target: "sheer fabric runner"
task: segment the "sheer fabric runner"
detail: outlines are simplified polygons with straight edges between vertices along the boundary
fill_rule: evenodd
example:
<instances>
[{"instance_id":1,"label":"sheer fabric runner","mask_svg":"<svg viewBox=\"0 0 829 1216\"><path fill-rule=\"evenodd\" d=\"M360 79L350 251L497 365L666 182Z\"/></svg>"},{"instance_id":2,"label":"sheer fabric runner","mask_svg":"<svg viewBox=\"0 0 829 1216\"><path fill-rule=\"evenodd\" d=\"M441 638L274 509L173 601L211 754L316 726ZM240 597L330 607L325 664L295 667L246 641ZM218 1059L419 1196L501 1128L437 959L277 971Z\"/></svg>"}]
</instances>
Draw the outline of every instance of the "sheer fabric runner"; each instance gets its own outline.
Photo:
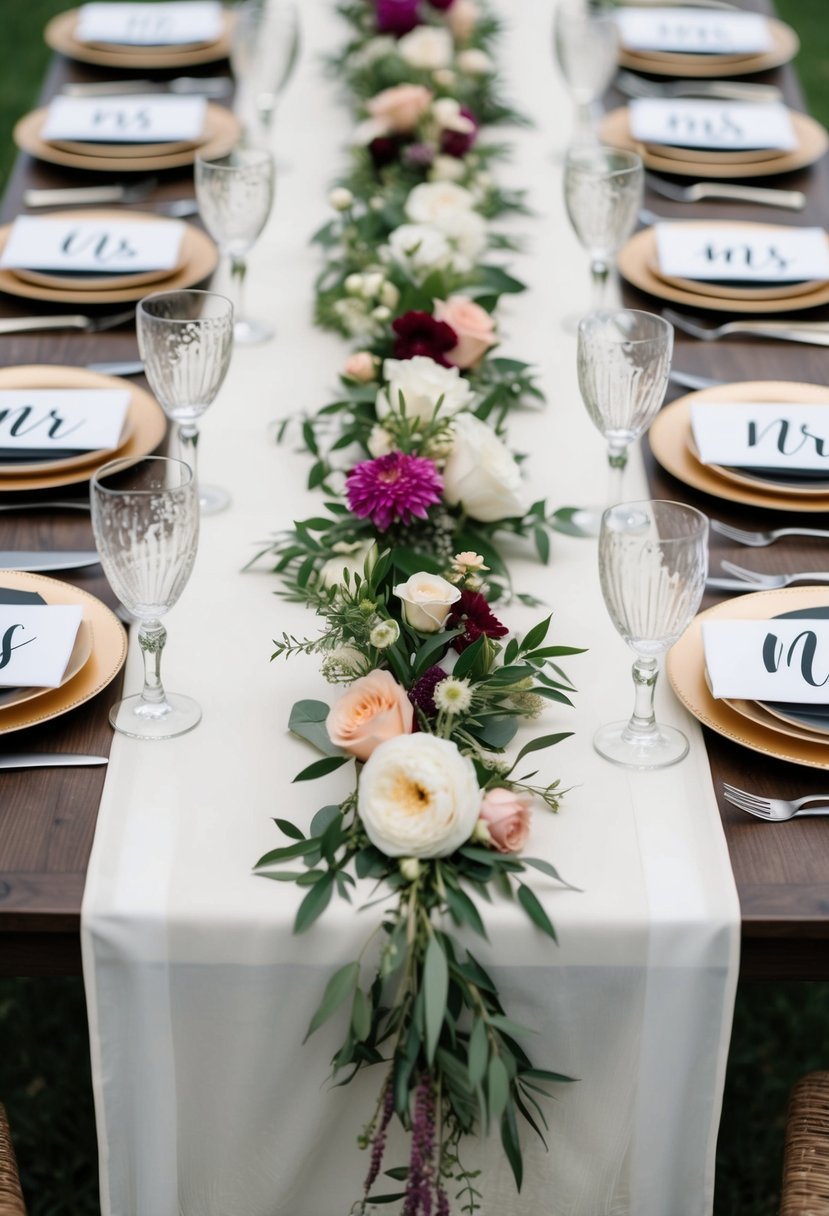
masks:
<instances>
[{"instance_id":1,"label":"sheer fabric runner","mask_svg":"<svg viewBox=\"0 0 829 1216\"><path fill-rule=\"evenodd\" d=\"M307 236L327 218L326 194L349 132L346 113L319 60L343 39L329 2L303 5L304 54L278 120L278 157L286 163L272 224L252 257L249 308L274 320L279 334L272 346L237 350L227 384L203 423L203 477L231 489L233 507L204 521L195 574L169 622L168 686L194 695L204 707L204 722L189 736L156 746L115 738L83 907L83 943L99 1133L103 1216L346 1216L368 1164L354 1142L376 1096L377 1078L332 1091L326 1078L338 1028L329 1026L301 1047L310 1015L332 970L357 954L374 922L336 903L307 936L292 937L296 890L250 877L250 865L278 840L270 816L306 817L341 791L336 775L298 788L290 780L309 759L305 745L285 734L290 705L301 697L331 698L311 660L269 665L270 639L283 629L302 634L315 627L307 611L276 599L272 574L240 574L241 566L273 529L313 512L317 498L304 489L307 461L268 439L274 419L324 402L346 353L340 340L314 330L309 322L317 260ZM611 627L598 590L595 543L561 538L546 569L515 555L516 583L553 606L556 640L591 648L567 667L580 690L576 712L547 715L548 729L577 731L543 763L571 790L558 817L536 810L529 852L552 860L581 893L562 890L538 874L532 881L559 929L560 946L554 948L509 907L490 908L491 945L479 952L495 972L511 1015L538 1030L528 1046L536 1063L578 1077L550 1103L550 1152L528 1135L525 1191L517 1198L499 1146L478 1145L487 1215L522 1211L538 1216L706 1216L711 1213L714 1151L737 970L739 911L701 735L663 686L658 711L691 734L691 755L662 774L628 774L601 761L590 748L595 726L630 711L630 655ZM603 444L580 403L575 376L575 339L560 330L561 316L588 305L588 267L569 230L561 200L560 163L572 116L552 66L548 4L498 2L509 27L502 47L510 94L537 124L508 134L516 149L505 184L527 188L535 216L519 222L528 250L512 262L531 289L503 309L504 351L538 363L549 406L514 418L509 430L515 447L526 452L533 490L556 504L602 502L606 476ZM634 462L626 488L631 499L648 496L641 468ZM522 630L535 615L517 607L504 614ZM135 647L126 684L140 683ZM403 1161L391 1145L388 1164Z\"/></svg>"}]
</instances>

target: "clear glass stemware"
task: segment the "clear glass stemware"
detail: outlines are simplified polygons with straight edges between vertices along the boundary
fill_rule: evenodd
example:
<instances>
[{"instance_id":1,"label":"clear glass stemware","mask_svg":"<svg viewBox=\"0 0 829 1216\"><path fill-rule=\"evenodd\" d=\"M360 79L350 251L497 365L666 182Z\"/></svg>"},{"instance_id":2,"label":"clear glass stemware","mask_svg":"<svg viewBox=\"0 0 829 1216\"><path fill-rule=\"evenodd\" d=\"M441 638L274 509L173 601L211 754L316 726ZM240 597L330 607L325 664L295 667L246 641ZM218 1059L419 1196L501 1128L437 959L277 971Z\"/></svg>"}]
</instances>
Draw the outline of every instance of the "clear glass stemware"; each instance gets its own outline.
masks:
<instances>
[{"instance_id":1,"label":"clear glass stemware","mask_svg":"<svg viewBox=\"0 0 829 1216\"><path fill-rule=\"evenodd\" d=\"M150 387L170 419L177 423L180 454L197 475L198 420L214 400L227 374L233 347L233 305L224 296L194 289L153 294L141 300L137 310L137 332L139 348ZM215 513L227 506L231 498L224 489L198 484L199 502L203 514Z\"/></svg>"},{"instance_id":2,"label":"clear glass stemware","mask_svg":"<svg viewBox=\"0 0 829 1216\"><path fill-rule=\"evenodd\" d=\"M644 195L644 173L642 161L636 153L611 147L578 145L567 150L564 169L564 198L569 219L578 240L590 255L592 286L592 308L597 309L603 306L611 270L618 252L635 228Z\"/></svg>"},{"instance_id":3,"label":"clear glass stemware","mask_svg":"<svg viewBox=\"0 0 829 1216\"><path fill-rule=\"evenodd\" d=\"M654 695L662 657L682 634L697 612L704 590L708 563L708 521L702 513L687 505L661 500L612 505L603 515L599 540L599 570L602 592L613 625L637 656L632 668L635 691L634 711L630 719L603 726L594 737L594 748L605 758L623 766L640 769L656 769L677 763L688 753L688 740L680 730L657 723L654 710Z\"/></svg>"},{"instance_id":4,"label":"clear glass stemware","mask_svg":"<svg viewBox=\"0 0 829 1216\"><path fill-rule=\"evenodd\" d=\"M274 336L273 327L264 322L246 318L243 308L243 292L247 268L246 257L265 227L273 205L275 185L274 159L270 152L260 149L241 148L225 156L214 158L195 157L195 187L201 219L223 255L229 260L236 307L234 334L237 343L250 345L266 342Z\"/></svg>"},{"instance_id":5,"label":"clear glass stemware","mask_svg":"<svg viewBox=\"0 0 829 1216\"><path fill-rule=\"evenodd\" d=\"M617 67L619 39L617 26L612 9L599 7L590 0L563 0L556 6L553 34L555 56L564 81L576 108L575 142L596 140L592 109L611 83Z\"/></svg>"},{"instance_id":6,"label":"clear glass stemware","mask_svg":"<svg viewBox=\"0 0 829 1216\"><path fill-rule=\"evenodd\" d=\"M235 8L230 61L237 90L237 109L244 127L246 143L254 146L262 145L269 137L279 99L293 73L300 52L300 27L299 10L294 0L244 0Z\"/></svg>"},{"instance_id":7,"label":"clear glass stemware","mask_svg":"<svg viewBox=\"0 0 829 1216\"><path fill-rule=\"evenodd\" d=\"M191 731L201 719L201 709L191 697L166 692L161 681L160 665L167 634L161 618L177 602L191 574L197 551L199 523L198 500L194 472L185 462L162 457L148 457L137 462L122 460L108 463L95 472L91 480L91 516L96 545L106 577L118 598L139 621L138 639L144 662L144 685L141 693L129 696L112 707L109 720L116 730L137 739L166 739Z\"/></svg>"}]
</instances>

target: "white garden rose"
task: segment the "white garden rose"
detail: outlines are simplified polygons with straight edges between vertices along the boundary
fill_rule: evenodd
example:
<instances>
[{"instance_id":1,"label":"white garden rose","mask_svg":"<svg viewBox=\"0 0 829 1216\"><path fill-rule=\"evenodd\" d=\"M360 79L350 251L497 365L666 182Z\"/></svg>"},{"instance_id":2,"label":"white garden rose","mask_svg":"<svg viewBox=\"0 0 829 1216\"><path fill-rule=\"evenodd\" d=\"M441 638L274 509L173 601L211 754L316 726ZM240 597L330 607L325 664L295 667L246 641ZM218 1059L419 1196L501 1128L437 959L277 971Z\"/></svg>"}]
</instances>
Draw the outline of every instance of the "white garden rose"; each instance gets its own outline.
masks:
<instances>
[{"instance_id":1,"label":"white garden rose","mask_svg":"<svg viewBox=\"0 0 829 1216\"><path fill-rule=\"evenodd\" d=\"M423 422L430 421L441 398L440 415L448 416L471 407L474 394L467 380L462 377L458 368L444 368L427 356L418 355L406 360L385 359L383 366L383 378L388 384L377 393L376 410L378 419L383 420L393 410L398 413L402 396L405 416L410 419L416 418Z\"/></svg>"},{"instance_id":2,"label":"white garden rose","mask_svg":"<svg viewBox=\"0 0 829 1216\"><path fill-rule=\"evenodd\" d=\"M388 245L392 258L400 264L412 269L426 271L441 268L449 264L452 258L452 250L447 238L438 228L425 224L404 224L391 232L388 239Z\"/></svg>"},{"instance_id":3,"label":"white garden rose","mask_svg":"<svg viewBox=\"0 0 829 1216\"><path fill-rule=\"evenodd\" d=\"M371 842L388 857L427 858L448 856L469 839L477 821L481 798L474 767L452 742L426 733L399 735L379 745L365 764L358 787L358 812Z\"/></svg>"},{"instance_id":4,"label":"white garden rose","mask_svg":"<svg viewBox=\"0 0 829 1216\"><path fill-rule=\"evenodd\" d=\"M404 618L410 627L424 633L437 633L442 629L452 607L462 596L459 588L440 576L423 572L412 575L405 583L398 584L393 588L394 594L402 601Z\"/></svg>"},{"instance_id":5,"label":"white garden rose","mask_svg":"<svg viewBox=\"0 0 829 1216\"><path fill-rule=\"evenodd\" d=\"M444 231L444 223L447 218L456 216L460 212L473 211L474 203L473 195L463 187L448 181L421 183L410 191L405 204L405 212L408 219L417 224L430 224Z\"/></svg>"},{"instance_id":6,"label":"white garden rose","mask_svg":"<svg viewBox=\"0 0 829 1216\"><path fill-rule=\"evenodd\" d=\"M421 25L399 39L396 46L397 52L408 65L417 69L430 70L448 67L452 63L454 46L452 36L448 29L435 26Z\"/></svg>"},{"instance_id":7,"label":"white garden rose","mask_svg":"<svg viewBox=\"0 0 829 1216\"><path fill-rule=\"evenodd\" d=\"M325 587L337 586L343 582L344 571L347 570L352 577L358 574L362 577L366 558L372 546L372 541L360 541L356 542L337 542L333 547L336 555L327 560L320 569L320 579Z\"/></svg>"},{"instance_id":8,"label":"white garden rose","mask_svg":"<svg viewBox=\"0 0 829 1216\"><path fill-rule=\"evenodd\" d=\"M484 76L490 74L494 69L494 63L488 54L482 50L475 48L471 48L462 51L458 56L457 64L460 71L466 74L474 76Z\"/></svg>"},{"instance_id":9,"label":"white garden rose","mask_svg":"<svg viewBox=\"0 0 829 1216\"><path fill-rule=\"evenodd\" d=\"M472 134L476 129L475 123L462 113L460 104L457 100L449 98L444 98L434 101L432 108L432 115L440 128L464 134Z\"/></svg>"},{"instance_id":10,"label":"white garden rose","mask_svg":"<svg viewBox=\"0 0 829 1216\"><path fill-rule=\"evenodd\" d=\"M439 228L459 254L469 265L464 267L456 256L453 260L458 270L467 269L476 262L487 246L487 227L484 219L477 211L459 211L453 214L447 214L439 221Z\"/></svg>"},{"instance_id":11,"label":"white garden rose","mask_svg":"<svg viewBox=\"0 0 829 1216\"><path fill-rule=\"evenodd\" d=\"M519 468L511 453L487 424L471 414L462 414L454 420L455 441L443 472L445 498L452 505L461 504L467 515L480 522L490 522L523 515L529 507Z\"/></svg>"}]
</instances>

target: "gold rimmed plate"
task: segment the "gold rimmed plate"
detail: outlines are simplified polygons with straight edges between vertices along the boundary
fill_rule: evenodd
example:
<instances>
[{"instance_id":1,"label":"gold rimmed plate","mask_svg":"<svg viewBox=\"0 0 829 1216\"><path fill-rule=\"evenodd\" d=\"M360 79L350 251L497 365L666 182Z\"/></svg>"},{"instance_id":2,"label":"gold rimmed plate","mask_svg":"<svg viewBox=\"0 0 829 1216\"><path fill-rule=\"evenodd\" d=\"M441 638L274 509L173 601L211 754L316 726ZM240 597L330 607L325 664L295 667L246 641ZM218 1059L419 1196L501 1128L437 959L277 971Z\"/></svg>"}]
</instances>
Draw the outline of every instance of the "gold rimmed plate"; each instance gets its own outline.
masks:
<instances>
[{"instance_id":1,"label":"gold rimmed plate","mask_svg":"<svg viewBox=\"0 0 829 1216\"><path fill-rule=\"evenodd\" d=\"M706 77L733 76L765 71L789 62L797 54L800 44L796 32L789 26L775 18L767 18L773 44L767 51L741 55L695 54L676 52L636 51L620 48L619 62L622 66L650 74L702 78Z\"/></svg>"},{"instance_id":2,"label":"gold rimmed plate","mask_svg":"<svg viewBox=\"0 0 829 1216\"><path fill-rule=\"evenodd\" d=\"M678 698L689 712L703 724L719 734L748 749L792 763L829 770L829 745L825 742L787 735L746 718L722 700L716 700L711 694L706 683L702 627L702 621L714 619L744 620L769 620L790 610L824 608L829 604L829 589L809 587L760 592L729 599L698 615L668 654L666 667L668 678Z\"/></svg>"},{"instance_id":3,"label":"gold rimmed plate","mask_svg":"<svg viewBox=\"0 0 829 1216\"><path fill-rule=\"evenodd\" d=\"M139 142L121 143L90 141L60 140L49 140L50 146L86 157L103 157L107 159L130 157L165 156L175 154L193 149L198 150L204 141L204 136L191 140L175 140L152 144Z\"/></svg>"},{"instance_id":4,"label":"gold rimmed plate","mask_svg":"<svg viewBox=\"0 0 829 1216\"><path fill-rule=\"evenodd\" d=\"M91 623L84 617L80 624L74 645L59 687L61 688L78 674L91 656L93 643ZM0 688L0 711L49 694L56 690L40 687L23 687L19 688ZM0 595L2 595L4 575L0 570Z\"/></svg>"},{"instance_id":5,"label":"gold rimmed plate","mask_svg":"<svg viewBox=\"0 0 829 1216\"><path fill-rule=\"evenodd\" d=\"M772 284L736 284L726 281L697 280L664 274L660 268L657 244L655 239L647 254L647 266L650 272L667 285L677 289L723 300L733 299L738 302L757 300L784 300L812 294L826 284L828 280L813 280Z\"/></svg>"},{"instance_id":6,"label":"gold rimmed plate","mask_svg":"<svg viewBox=\"0 0 829 1216\"><path fill-rule=\"evenodd\" d=\"M48 22L44 30L44 39L51 48L75 60L106 67L151 69L156 68L177 68L209 63L230 57L234 15L228 11L224 15L224 27L221 37L216 42L183 44L172 46L139 47L125 44L92 44L80 41L75 36L78 19L78 9L74 8L60 13Z\"/></svg>"}]
</instances>

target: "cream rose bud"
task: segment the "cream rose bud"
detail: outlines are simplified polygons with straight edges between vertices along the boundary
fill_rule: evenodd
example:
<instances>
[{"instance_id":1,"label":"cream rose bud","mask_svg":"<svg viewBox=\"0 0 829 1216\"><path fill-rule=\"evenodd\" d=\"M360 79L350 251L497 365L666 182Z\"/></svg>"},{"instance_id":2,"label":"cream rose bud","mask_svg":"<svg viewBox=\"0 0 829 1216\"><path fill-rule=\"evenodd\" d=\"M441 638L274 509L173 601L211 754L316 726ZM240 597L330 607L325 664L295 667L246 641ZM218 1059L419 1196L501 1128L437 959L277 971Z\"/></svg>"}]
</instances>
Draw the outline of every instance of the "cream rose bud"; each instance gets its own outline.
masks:
<instances>
[{"instance_id":1,"label":"cream rose bud","mask_svg":"<svg viewBox=\"0 0 829 1216\"><path fill-rule=\"evenodd\" d=\"M453 423L455 438L452 449L443 471L444 496L451 505L461 504L467 515L480 522L490 522L525 515L528 504L519 468L512 455L490 427L472 414L466 413L458 416Z\"/></svg>"},{"instance_id":2,"label":"cream rose bud","mask_svg":"<svg viewBox=\"0 0 829 1216\"><path fill-rule=\"evenodd\" d=\"M375 379L378 365L377 357L366 351L359 351L350 355L343 368L343 375L350 379L360 383L368 383Z\"/></svg>"},{"instance_id":3,"label":"cream rose bud","mask_svg":"<svg viewBox=\"0 0 829 1216\"><path fill-rule=\"evenodd\" d=\"M328 201L333 210L342 211L348 210L353 205L354 197L351 191L344 187L336 187L330 192Z\"/></svg>"},{"instance_id":4,"label":"cream rose bud","mask_svg":"<svg viewBox=\"0 0 829 1216\"><path fill-rule=\"evenodd\" d=\"M475 48L471 48L461 52L457 59L457 65L460 71L468 75L477 76L484 76L490 74L494 68L493 60L482 50Z\"/></svg>"},{"instance_id":5,"label":"cream rose bud","mask_svg":"<svg viewBox=\"0 0 829 1216\"><path fill-rule=\"evenodd\" d=\"M356 680L330 711L326 719L326 729L332 743L363 761L367 760L379 745L391 739L411 732L413 723L413 707L404 688L387 671L375 670Z\"/></svg>"},{"instance_id":6,"label":"cream rose bud","mask_svg":"<svg viewBox=\"0 0 829 1216\"><path fill-rule=\"evenodd\" d=\"M385 133L396 133L405 134L411 132L429 108L433 95L431 91L424 86L413 84L401 84L382 91L369 100L366 107L371 117Z\"/></svg>"},{"instance_id":7,"label":"cream rose bud","mask_svg":"<svg viewBox=\"0 0 829 1216\"><path fill-rule=\"evenodd\" d=\"M464 296L453 296L445 301L436 300L433 312L436 319L448 323L458 336L458 342L445 356L449 362L462 369L467 369L476 366L488 349L497 343L494 321L490 314L478 304Z\"/></svg>"},{"instance_id":8,"label":"cream rose bud","mask_svg":"<svg viewBox=\"0 0 829 1216\"><path fill-rule=\"evenodd\" d=\"M461 159L442 154L435 157L428 175L430 180L435 182L446 181L460 181L466 174L466 167Z\"/></svg>"},{"instance_id":9,"label":"cream rose bud","mask_svg":"<svg viewBox=\"0 0 829 1216\"><path fill-rule=\"evenodd\" d=\"M400 38L397 43L397 52L409 66L423 70L433 70L447 67L452 63L454 47L452 35L448 29L436 26L422 25Z\"/></svg>"},{"instance_id":10,"label":"cream rose bud","mask_svg":"<svg viewBox=\"0 0 829 1216\"><path fill-rule=\"evenodd\" d=\"M375 405L377 416L382 422L392 411L397 414L402 406L406 418L427 422L433 417L437 403L441 402L439 415L446 417L471 407L474 395L469 383L461 376L458 368L444 368L427 356L420 355L406 360L386 359L383 364L383 378L388 384L378 392Z\"/></svg>"},{"instance_id":11,"label":"cream rose bud","mask_svg":"<svg viewBox=\"0 0 829 1216\"><path fill-rule=\"evenodd\" d=\"M367 447L370 455L375 459L389 454L395 449L395 443L393 437L389 431L379 424L374 424L367 440Z\"/></svg>"},{"instance_id":12,"label":"cream rose bud","mask_svg":"<svg viewBox=\"0 0 829 1216\"><path fill-rule=\"evenodd\" d=\"M468 41L474 32L480 17L480 10L476 0L455 0L447 12L447 16L450 29L455 39L462 43Z\"/></svg>"},{"instance_id":13,"label":"cream rose bud","mask_svg":"<svg viewBox=\"0 0 829 1216\"><path fill-rule=\"evenodd\" d=\"M388 857L431 858L448 856L469 839L477 821L481 798L474 767L452 742L426 733L416 733L395 738L377 747L362 772L358 788L358 812L371 842Z\"/></svg>"},{"instance_id":14,"label":"cream rose bud","mask_svg":"<svg viewBox=\"0 0 829 1216\"><path fill-rule=\"evenodd\" d=\"M379 294L379 300L381 304L391 309L395 309L399 303L400 299L400 292L396 285L389 280L385 280L382 284Z\"/></svg>"},{"instance_id":15,"label":"cream rose bud","mask_svg":"<svg viewBox=\"0 0 829 1216\"><path fill-rule=\"evenodd\" d=\"M464 134L471 134L476 130L475 123L462 113L460 104L456 99L444 98L434 102L432 109L432 114L439 126L444 129L458 132Z\"/></svg>"},{"instance_id":16,"label":"cream rose bud","mask_svg":"<svg viewBox=\"0 0 829 1216\"><path fill-rule=\"evenodd\" d=\"M405 212L408 219L417 224L430 224L444 230L444 222L449 216L454 217L460 212L471 212L474 206L474 196L466 189L452 182L426 182L418 185L410 191L405 204Z\"/></svg>"},{"instance_id":17,"label":"cream rose bud","mask_svg":"<svg viewBox=\"0 0 829 1216\"><path fill-rule=\"evenodd\" d=\"M422 633L437 633L442 629L453 604L461 598L461 590L440 576L421 572L411 576L405 583L397 584L393 589L395 595L402 601L404 618L410 627Z\"/></svg>"}]
</instances>

